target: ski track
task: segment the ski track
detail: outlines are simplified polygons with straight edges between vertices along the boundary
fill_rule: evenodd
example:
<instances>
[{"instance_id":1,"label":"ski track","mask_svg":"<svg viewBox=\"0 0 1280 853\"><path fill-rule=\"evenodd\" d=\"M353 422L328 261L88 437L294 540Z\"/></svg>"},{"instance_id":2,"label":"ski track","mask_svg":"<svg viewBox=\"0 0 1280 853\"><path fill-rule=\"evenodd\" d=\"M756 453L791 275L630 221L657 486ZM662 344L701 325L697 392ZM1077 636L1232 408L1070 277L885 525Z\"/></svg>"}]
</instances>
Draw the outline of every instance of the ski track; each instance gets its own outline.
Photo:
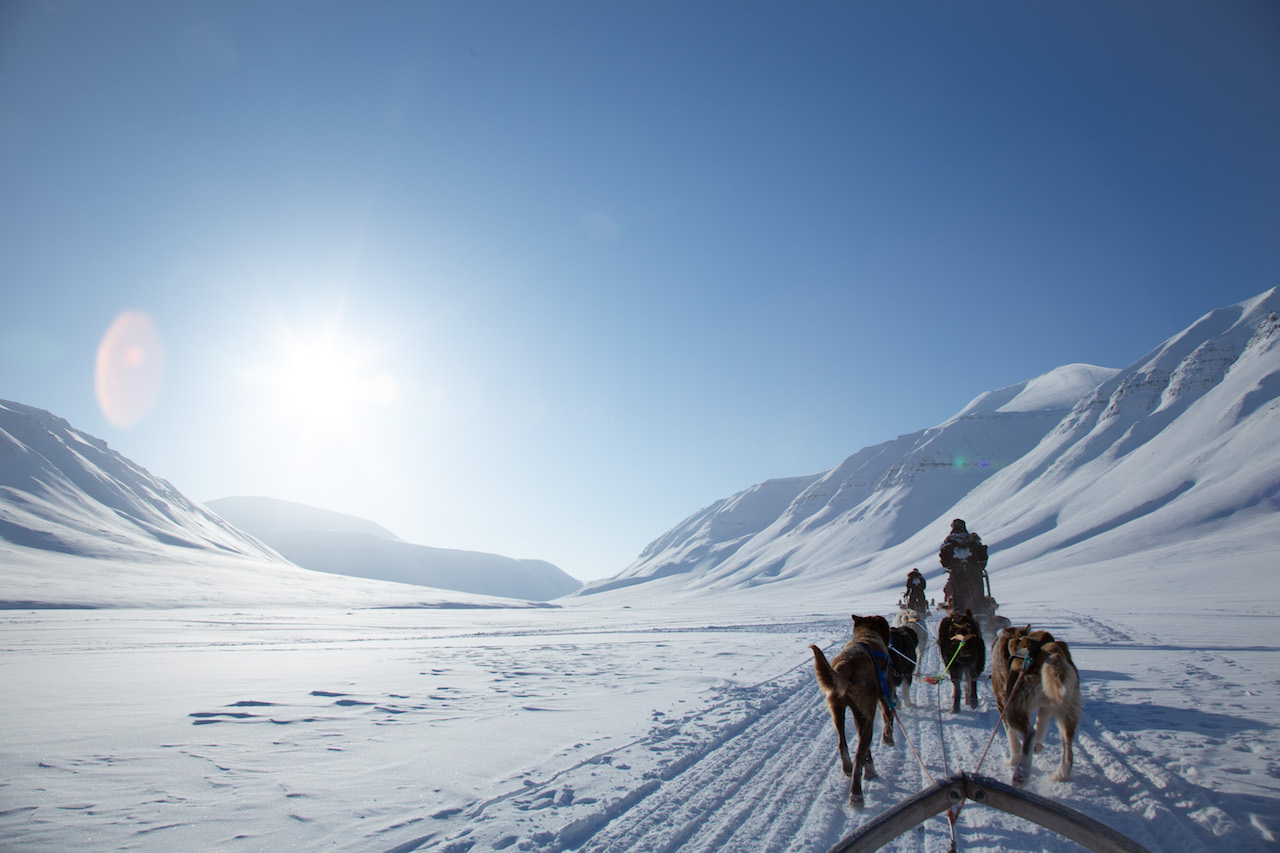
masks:
<instances>
[{"instance_id":1,"label":"ski track","mask_svg":"<svg viewBox=\"0 0 1280 853\"><path fill-rule=\"evenodd\" d=\"M840 770L835 733L808 659L763 684L729 689L711 706L678 719L658 719L647 737L562 771L541 784L532 784L446 817L464 824L444 834L434 833L387 850L402 853L426 847L448 853L482 849L508 849L538 853L632 851L639 853L716 853L741 850L781 853L824 852L880 812L948 776L967 771L1007 781L1007 739L999 721L987 674L979 684L980 707L951 714L951 681L927 684L918 675L940 675L942 664L935 641L925 648L913 690L914 705L901 707L893 748L882 744L879 720L873 752L878 778L864 781L868 808L856 811L847 806L848 780ZM1062 754L1056 726L1050 728L1044 751L1036 756L1029 790L1094 817L1154 851L1265 850L1263 841L1242 835L1205 794L1137 745L1139 739L1090 715L1090 684L1085 682L1085 714L1077 733L1072 781L1057 784L1049 779ZM955 827L961 851L1043 850L1076 852L1082 848L1048 830L992 808L966 802ZM1064 612L1040 623L1067 639L1086 635L1090 642L1133 643L1131 632L1082 614ZM941 814L899 837L883 849L924 853L949 850L952 832ZM1235 663L1208 650L1185 664L1187 679L1221 678ZM846 623L813 622L813 636L834 635L827 652L839 650L847 639ZM575 788L599 789L600 776L609 776L613 796L574 799ZM523 834L530 813L540 815Z\"/></svg>"}]
</instances>

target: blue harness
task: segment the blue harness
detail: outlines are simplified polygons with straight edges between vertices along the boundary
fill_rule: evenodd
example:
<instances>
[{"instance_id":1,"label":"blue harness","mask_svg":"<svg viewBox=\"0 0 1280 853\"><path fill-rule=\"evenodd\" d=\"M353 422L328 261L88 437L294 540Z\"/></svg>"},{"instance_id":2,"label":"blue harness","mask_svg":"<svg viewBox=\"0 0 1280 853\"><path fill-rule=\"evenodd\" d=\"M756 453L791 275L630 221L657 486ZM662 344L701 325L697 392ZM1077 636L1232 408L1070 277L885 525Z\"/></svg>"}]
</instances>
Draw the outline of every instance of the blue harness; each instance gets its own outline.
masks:
<instances>
[{"instance_id":1,"label":"blue harness","mask_svg":"<svg viewBox=\"0 0 1280 853\"><path fill-rule=\"evenodd\" d=\"M888 681L889 658L887 653L874 649L863 643L856 643L858 647L865 651L872 660L875 667L881 691L886 705L892 712L896 707L894 693Z\"/></svg>"}]
</instances>

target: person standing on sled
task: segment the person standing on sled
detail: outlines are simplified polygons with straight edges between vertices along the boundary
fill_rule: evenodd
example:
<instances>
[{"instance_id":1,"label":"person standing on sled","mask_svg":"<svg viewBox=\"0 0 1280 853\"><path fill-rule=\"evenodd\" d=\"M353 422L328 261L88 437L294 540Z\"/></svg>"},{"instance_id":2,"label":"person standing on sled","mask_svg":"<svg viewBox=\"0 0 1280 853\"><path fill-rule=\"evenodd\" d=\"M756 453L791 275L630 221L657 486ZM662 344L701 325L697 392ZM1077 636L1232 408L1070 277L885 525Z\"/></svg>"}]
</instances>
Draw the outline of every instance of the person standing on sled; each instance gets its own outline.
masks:
<instances>
[{"instance_id":1,"label":"person standing on sled","mask_svg":"<svg viewBox=\"0 0 1280 853\"><path fill-rule=\"evenodd\" d=\"M907 608L920 613L927 613L928 607L924 591L927 585L924 577L917 568L913 568L907 578L906 586L907 590Z\"/></svg>"},{"instance_id":2,"label":"person standing on sled","mask_svg":"<svg viewBox=\"0 0 1280 853\"><path fill-rule=\"evenodd\" d=\"M987 548L976 533L969 531L963 519L955 519L952 523L950 533L940 547L939 559L949 576L943 594L949 606L962 613L967 609L976 609L984 594L983 583L988 557Z\"/></svg>"}]
</instances>

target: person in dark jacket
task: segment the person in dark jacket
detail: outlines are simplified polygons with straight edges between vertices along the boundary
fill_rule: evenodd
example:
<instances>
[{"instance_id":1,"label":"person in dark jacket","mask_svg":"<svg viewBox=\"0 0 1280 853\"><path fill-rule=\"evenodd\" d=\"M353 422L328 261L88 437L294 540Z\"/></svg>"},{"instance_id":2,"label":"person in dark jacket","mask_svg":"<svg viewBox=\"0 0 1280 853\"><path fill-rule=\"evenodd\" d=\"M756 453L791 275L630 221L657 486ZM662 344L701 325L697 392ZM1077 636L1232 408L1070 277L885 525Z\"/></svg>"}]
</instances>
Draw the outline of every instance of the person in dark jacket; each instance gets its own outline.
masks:
<instances>
[{"instance_id":1,"label":"person in dark jacket","mask_svg":"<svg viewBox=\"0 0 1280 853\"><path fill-rule=\"evenodd\" d=\"M907 607L918 612L925 612L928 608L925 592L927 584L924 577L917 568L913 568L908 575L906 584L907 592Z\"/></svg>"},{"instance_id":2,"label":"person in dark jacket","mask_svg":"<svg viewBox=\"0 0 1280 853\"><path fill-rule=\"evenodd\" d=\"M983 580L988 559L987 547L976 533L968 530L964 519L954 519L950 531L939 550L939 560L948 573L948 580L944 588L944 598L950 607L954 607L961 611L978 605L983 596Z\"/></svg>"},{"instance_id":3,"label":"person in dark jacket","mask_svg":"<svg viewBox=\"0 0 1280 853\"><path fill-rule=\"evenodd\" d=\"M964 519L955 519L952 523L950 533L940 547L939 558L943 567L950 570L955 562L967 562L984 569L988 560L987 548L982 542L978 534L968 530Z\"/></svg>"}]
</instances>

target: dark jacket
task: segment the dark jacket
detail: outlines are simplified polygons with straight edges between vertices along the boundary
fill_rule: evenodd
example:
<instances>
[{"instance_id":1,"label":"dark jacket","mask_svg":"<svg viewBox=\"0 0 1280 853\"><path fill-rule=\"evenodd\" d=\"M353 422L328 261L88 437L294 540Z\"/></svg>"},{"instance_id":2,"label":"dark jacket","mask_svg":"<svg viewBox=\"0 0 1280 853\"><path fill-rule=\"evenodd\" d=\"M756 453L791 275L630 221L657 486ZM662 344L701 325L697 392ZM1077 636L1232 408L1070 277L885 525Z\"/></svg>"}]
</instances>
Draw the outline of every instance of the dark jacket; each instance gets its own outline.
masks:
<instances>
[{"instance_id":1,"label":"dark jacket","mask_svg":"<svg viewBox=\"0 0 1280 853\"><path fill-rule=\"evenodd\" d=\"M966 561L981 568L985 568L988 559L987 548L981 541L978 534L968 531L964 532L953 533L944 540L939 552L939 558L943 568L950 569L954 563Z\"/></svg>"}]
</instances>

